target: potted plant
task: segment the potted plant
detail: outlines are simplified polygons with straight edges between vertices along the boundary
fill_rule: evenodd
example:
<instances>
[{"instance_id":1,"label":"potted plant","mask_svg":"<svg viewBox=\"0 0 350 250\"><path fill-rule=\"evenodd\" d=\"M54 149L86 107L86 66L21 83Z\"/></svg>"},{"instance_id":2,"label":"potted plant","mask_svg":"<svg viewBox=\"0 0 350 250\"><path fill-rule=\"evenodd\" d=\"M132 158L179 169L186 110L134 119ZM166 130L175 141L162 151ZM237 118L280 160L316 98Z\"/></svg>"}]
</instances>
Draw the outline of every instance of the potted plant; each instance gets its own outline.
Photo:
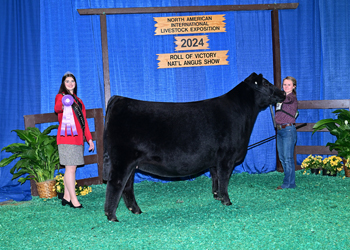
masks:
<instances>
[{"instance_id":1,"label":"potted plant","mask_svg":"<svg viewBox=\"0 0 350 250\"><path fill-rule=\"evenodd\" d=\"M323 174L326 175L336 176L338 172L339 172L343 169L342 158L334 155L329 157L328 157L323 160Z\"/></svg>"},{"instance_id":2,"label":"potted plant","mask_svg":"<svg viewBox=\"0 0 350 250\"><path fill-rule=\"evenodd\" d=\"M55 170L59 168L59 160L58 149L56 141L56 136L48 135L52 130L58 128L58 125L51 125L41 133L37 127L30 127L25 130L13 130L19 137L25 143L13 143L1 149L13 154L11 156L0 161L0 167L4 167L19 157L19 161L10 169L10 173L13 174L12 180L21 177L17 180L22 184L28 180L34 180L37 184L39 196L42 198L51 198L57 195L53 190L52 186L55 184L54 177Z\"/></svg>"},{"instance_id":3,"label":"potted plant","mask_svg":"<svg viewBox=\"0 0 350 250\"><path fill-rule=\"evenodd\" d=\"M330 150L335 150L338 152L338 156L342 157L345 160L350 158L350 128L349 124L350 118L350 111L345 109L339 109L332 112L337 115L336 119L329 118L327 119L323 119L317 122L313 127L313 131L312 135L317 131L321 130L325 128L333 135L336 137L335 143L329 142L325 145L328 146ZM348 170L345 167L344 170Z\"/></svg>"},{"instance_id":4,"label":"potted plant","mask_svg":"<svg viewBox=\"0 0 350 250\"><path fill-rule=\"evenodd\" d=\"M313 173L318 174L319 172L322 168L323 167L322 156L315 156L309 155L308 157L304 159L300 167L304 169L304 175L308 169L309 170Z\"/></svg>"},{"instance_id":5,"label":"potted plant","mask_svg":"<svg viewBox=\"0 0 350 250\"><path fill-rule=\"evenodd\" d=\"M350 154L350 128L349 124L350 118L350 111L344 109L340 109L333 111L337 116L336 120L331 118L319 120L313 127L314 130L312 134L313 134L317 131L321 130L325 128L333 135L336 136L336 141L333 143L329 142L325 145L331 150L335 149L340 157L347 158Z\"/></svg>"}]
</instances>

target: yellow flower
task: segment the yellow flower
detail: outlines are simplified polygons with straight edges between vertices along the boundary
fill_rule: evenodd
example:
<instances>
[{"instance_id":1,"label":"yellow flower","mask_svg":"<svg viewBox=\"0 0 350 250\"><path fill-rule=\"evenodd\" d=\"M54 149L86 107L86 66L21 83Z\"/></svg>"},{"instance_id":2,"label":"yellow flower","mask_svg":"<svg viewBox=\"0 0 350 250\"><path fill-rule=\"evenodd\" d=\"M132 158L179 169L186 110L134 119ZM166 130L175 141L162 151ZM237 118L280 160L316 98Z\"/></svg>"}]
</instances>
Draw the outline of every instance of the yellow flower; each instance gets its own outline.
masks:
<instances>
[{"instance_id":1,"label":"yellow flower","mask_svg":"<svg viewBox=\"0 0 350 250\"><path fill-rule=\"evenodd\" d=\"M76 195L79 195L84 196L91 192L92 192L92 188L88 186L85 185L85 186L76 187L75 192L76 190Z\"/></svg>"},{"instance_id":2,"label":"yellow flower","mask_svg":"<svg viewBox=\"0 0 350 250\"><path fill-rule=\"evenodd\" d=\"M324 168L327 172L328 173L335 174L338 172L342 171L343 167L342 162L342 158L334 155L324 159L323 162L323 170Z\"/></svg>"}]
</instances>

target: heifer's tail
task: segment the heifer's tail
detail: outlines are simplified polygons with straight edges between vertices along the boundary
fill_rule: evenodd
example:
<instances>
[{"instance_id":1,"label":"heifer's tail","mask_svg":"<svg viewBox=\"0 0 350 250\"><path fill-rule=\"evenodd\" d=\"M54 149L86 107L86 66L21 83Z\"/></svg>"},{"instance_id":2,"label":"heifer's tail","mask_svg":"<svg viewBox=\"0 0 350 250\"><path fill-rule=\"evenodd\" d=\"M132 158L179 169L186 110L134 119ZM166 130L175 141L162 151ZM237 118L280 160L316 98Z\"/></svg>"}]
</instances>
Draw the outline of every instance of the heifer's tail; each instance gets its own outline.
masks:
<instances>
[{"instance_id":1,"label":"heifer's tail","mask_svg":"<svg viewBox=\"0 0 350 250\"><path fill-rule=\"evenodd\" d=\"M109 100L107 106L106 114L105 119L105 123L103 139L104 146L103 161L103 178L105 181L109 181L110 179L109 174L110 176L111 165L110 156L109 158L108 149L109 146L106 140L106 132L108 129L108 124L109 116L113 106L114 102L113 101L119 96L112 96Z\"/></svg>"},{"instance_id":2,"label":"heifer's tail","mask_svg":"<svg viewBox=\"0 0 350 250\"><path fill-rule=\"evenodd\" d=\"M104 149L103 160L103 180L108 181L110 180L111 161L110 160L109 154L108 154L106 149Z\"/></svg>"},{"instance_id":3,"label":"heifer's tail","mask_svg":"<svg viewBox=\"0 0 350 250\"><path fill-rule=\"evenodd\" d=\"M111 109L113 105L113 100L117 98L119 96L115 96L115 95L111 97L108 101L106 112L105 121L108 121L108 117Z\"/></svg>"},{"instance_id":4,"label":"heifer's tail","mask_svg":"<svg viewBox=\"0 0 350 250\"><path fill-rule=\"evenodd\" d=\"M105 181L109 181L110 179L111 164L111 160L108 152L109 146L107 142L106 133L106 128L107 130L106 123L105 121L105 128L103 138L103 144L104 148L103 157L103 178ZM107 119L106 120L107 122Z\"/></svg>"}]
</instances>

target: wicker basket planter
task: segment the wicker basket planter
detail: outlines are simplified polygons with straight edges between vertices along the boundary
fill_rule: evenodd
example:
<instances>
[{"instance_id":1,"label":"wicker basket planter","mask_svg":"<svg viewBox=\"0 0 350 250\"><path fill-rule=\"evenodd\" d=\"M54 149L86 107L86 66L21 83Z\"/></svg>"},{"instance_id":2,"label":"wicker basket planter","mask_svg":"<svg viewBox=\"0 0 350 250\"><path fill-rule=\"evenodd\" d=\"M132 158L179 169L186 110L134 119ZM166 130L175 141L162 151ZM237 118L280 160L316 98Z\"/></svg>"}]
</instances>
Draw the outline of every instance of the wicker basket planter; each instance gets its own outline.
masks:
<instances>
[{"instance_id":1,"label":"wicker basket planter","mask_svg":"<svg viewBox=\"0 0 350 250\"><path fill-rule=\"evenodd\" d=\"M344 165L344 169L345 175L346 177L350 177L350 170L346 167Z\"/></svg>"},{"instance_id":2,"label":"wicker basket planter","mask_svg":"<svg viewBox=\"0 0 350 250\"><path fill-rule=\"evenodd\" d=\"M346 177L350 177L350 171L345 165L347 161L348 160L344 159L343 160L344 165L343 166L345 174Z\"/></svg>"},{"instance_id":3,"label":"wicker basket planter","mask_svg":"<svg viewBox=\"0 0 350 250\"><path fill-rule=\"evenodd\" d=\"M40 198L52 198L57 196L57 194L54 185L55 187L56 181L54 180L49 180L42 182L38 182L36 183L37 187L37 190Z\"/></svg>"}]
</instances>

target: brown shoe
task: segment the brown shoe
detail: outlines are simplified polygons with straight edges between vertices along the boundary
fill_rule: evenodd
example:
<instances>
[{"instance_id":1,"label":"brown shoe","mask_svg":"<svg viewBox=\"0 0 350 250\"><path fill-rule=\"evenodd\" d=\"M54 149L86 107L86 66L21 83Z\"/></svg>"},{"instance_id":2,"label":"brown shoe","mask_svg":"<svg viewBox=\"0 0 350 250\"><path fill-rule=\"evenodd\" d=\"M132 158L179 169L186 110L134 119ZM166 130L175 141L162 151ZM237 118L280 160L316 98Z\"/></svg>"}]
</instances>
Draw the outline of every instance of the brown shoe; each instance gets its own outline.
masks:
<instances>
[{"instance_id":1,"label":"brown shoe","mask_svg":"<svg viewBox=\"0 0 350 250\"><path fill-rule=\"evenodd\" d=\"M279 186L274 190L279 190L284 189L280 186Z\"/></svg>"}]
</instances>

